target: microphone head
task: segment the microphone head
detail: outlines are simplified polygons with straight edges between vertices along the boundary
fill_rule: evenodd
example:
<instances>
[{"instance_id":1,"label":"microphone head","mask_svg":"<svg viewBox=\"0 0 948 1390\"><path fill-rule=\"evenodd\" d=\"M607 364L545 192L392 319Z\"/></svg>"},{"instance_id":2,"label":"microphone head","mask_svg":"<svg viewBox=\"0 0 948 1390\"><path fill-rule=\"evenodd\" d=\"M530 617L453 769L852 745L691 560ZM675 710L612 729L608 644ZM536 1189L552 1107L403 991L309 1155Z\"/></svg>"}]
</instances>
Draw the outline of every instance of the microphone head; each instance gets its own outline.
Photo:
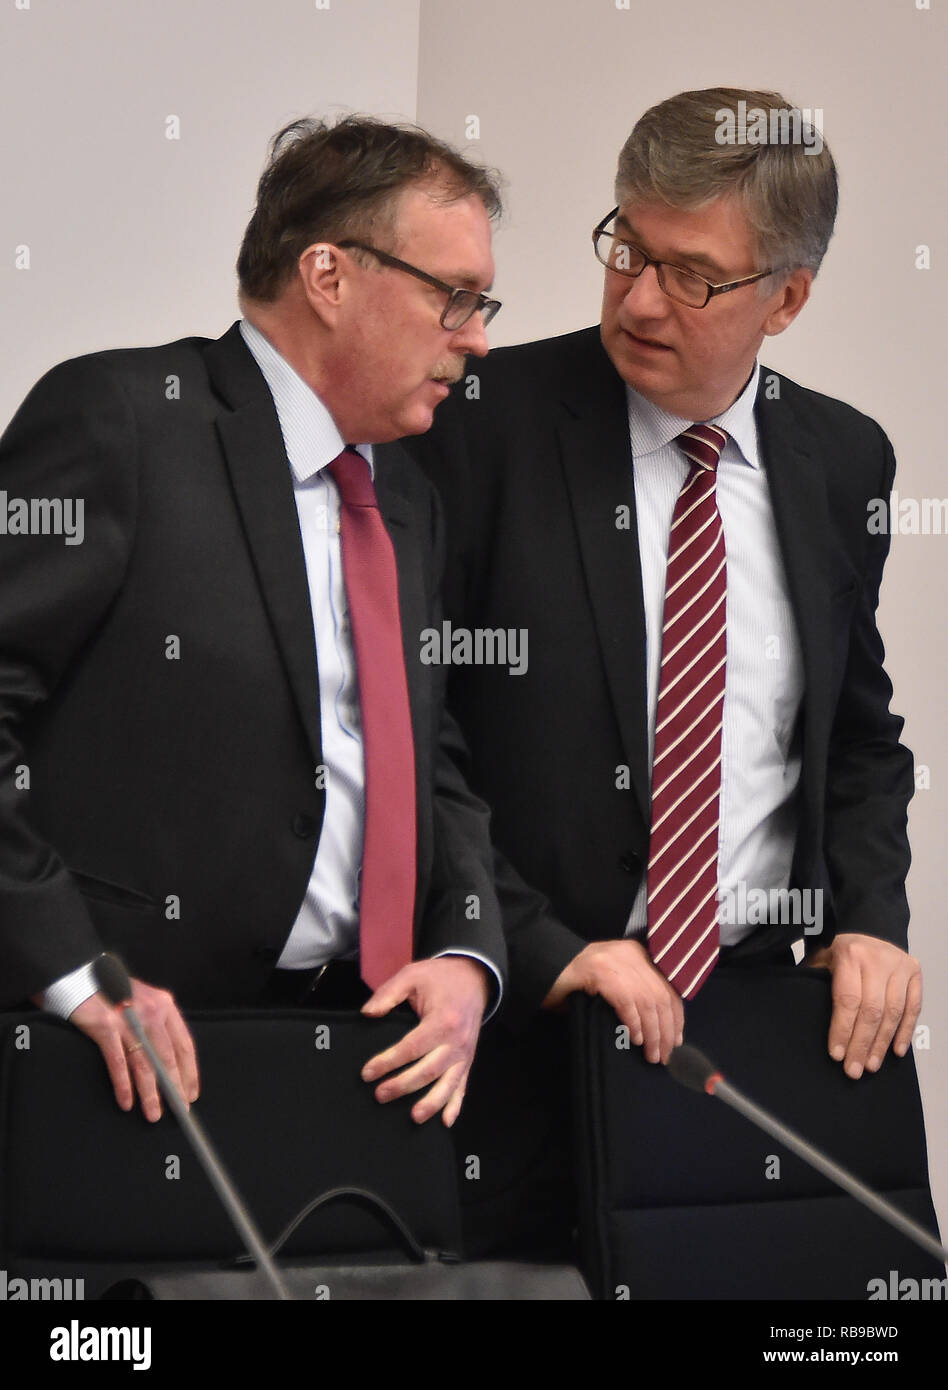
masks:
<instances>
[{"instance_id":1,"label":"microphone head","mask_svg":"<svg viewBox=\"0 0 948 1390\"><path fill-rule=\"evenodd\" d=\"M94 963L94 972L99 989L113 1004L118 1005L130 1001L132 996L131 980L126 969L118 957L110 953L103 953L97 957Z\"/></svg>"},{"instance_id":2,"label":"microphone head","mask_svg":"<svg viewBox=\"0 0 948 1390\"><path fill-rule=\"evenodd\" d=\"M666 1068L674 1079L693 1090L710 1094L714 1091L709 1091L708 1084L712 1079L720 1079L720 1073L704 1054L694 1047L684 1044L673 1049Z\"/></svg>"}]
</instances>

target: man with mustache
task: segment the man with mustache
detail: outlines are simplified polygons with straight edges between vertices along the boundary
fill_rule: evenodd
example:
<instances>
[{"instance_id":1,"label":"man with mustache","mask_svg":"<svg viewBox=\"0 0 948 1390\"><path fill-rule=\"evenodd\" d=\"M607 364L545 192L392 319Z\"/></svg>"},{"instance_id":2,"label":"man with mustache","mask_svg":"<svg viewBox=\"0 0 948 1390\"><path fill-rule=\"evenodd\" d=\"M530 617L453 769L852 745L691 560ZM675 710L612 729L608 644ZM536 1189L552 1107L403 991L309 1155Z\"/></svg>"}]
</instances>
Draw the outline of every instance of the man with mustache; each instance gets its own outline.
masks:
<instances>
[{"instance_id":1,"label":"man with mustache","mask_svg":"<svg viewBox=\"0 0 948 1390\"><path fill-rule=\"evenodd\" d=\"M778 93L718 89L683 93L645 112L620 153L613 208L593 231L595 253L606 269L599 327L494 353L481 368L478 400L456 392L429 436L411 446L446 502L452 559L445 587L447 617L468 627L519 626L530 632L530 671L516 680L491 667L455 670L449 694L472 751L472 783L491 805L512 972L509 1052L497 1041L468 1107L485 1107L481 1129L464 1140L500 1178L470 1224L491 1239L565 1245L570 1225L565 1032L552 1013L576 990L603 996L651 1063L665 1062L683 1034L683 1001L695 996L718 963L786 961L803 921L753 920L722 907L794 888L815 895L822 921L806 939L807 962L832 971L834 1007L826 1047L852 1079L909 1049L922 997L919 965L906 950L906 806L914 788L912 755L902 746L874 614L889 538L867 530L867 503L891 491L894 454L879 425L846 405L804 389L758 364L763 339L785 331L804 307L834 226L837 198L836 168L822 139L793 140L793 121L767 122L788 139L741 139L740 111L791 112ZM495 1118L503 1106L512 1135L521 1115L519 1150ZM514 1070L530 1079L514 1094ZM537 914L533 889L549 900Z\"/></svg>"},{"instance_id":2,"label":"man with mustache","mask_svg":"<svg viewBox=\"0 0 948 1390\"><path fill-rule=\"evenodd\" d=\"M242 317L218 342L193 337L158 348L93 354L54 368L30 394L0 442L0 476L11 495L84 498L85 539L69 549L51 535L6 535L1 549L0 972L5 1006L31 998L83 1030L101 1048L119 1106L161 1114L154 1073L120 1013L98 991L90 962L105 948L118 951L134 976L134 1001L172 1075L190 1101L198 1095L197 1057L180 1008L272 1004L361 1007L376 1017L407 1000L419 1024L363 1070L380 1101L414 1095L413 1119L457 1119L482 1016L499 998L506 956L491 876L486 808L468 792L456 765L457 733L443 712L443 671L419 662L419 630L440 620L441 517L432 489L394 440L426 429L468 354L486 354L485 325L500 306L485 293L493 279L490 220L500 208L492 177L422 131L352 116L333 125L300 120L277 135L238 260Z\"/></svg>"}]
</instances>

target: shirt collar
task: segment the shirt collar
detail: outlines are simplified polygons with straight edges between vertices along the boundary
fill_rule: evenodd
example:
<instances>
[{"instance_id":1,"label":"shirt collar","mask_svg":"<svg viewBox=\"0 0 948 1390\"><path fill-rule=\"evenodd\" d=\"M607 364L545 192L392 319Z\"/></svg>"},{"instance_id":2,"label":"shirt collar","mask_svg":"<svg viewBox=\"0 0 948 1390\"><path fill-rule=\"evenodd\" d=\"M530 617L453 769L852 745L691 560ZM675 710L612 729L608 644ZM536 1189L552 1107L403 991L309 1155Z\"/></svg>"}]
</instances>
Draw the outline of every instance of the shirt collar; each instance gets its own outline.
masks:
<instances>
[{"instance_id":1,"label":"shirt collar","mask_svg":"<svg viewBox=\"0 0 948 1390\"><path fill-rule=\"evenodd\" d=\"M347 447L327 407L259 329L245 319L240 322L241 335L263 374L274 401L291 469L297 482L303 483L328 466ZM360 443L353 446L367 461L374 479L374 464L371 444Z\"/></svg>"},{"instance_id":2,"label":"shirt collar","mask_svg":"<svg viewBox=\"0 0 948 1390\"><path fill-rule=\"evenodd\" d=\"M760 467L758 440L754 412L760 373L759 363L755 362L754 370L743 391L729 407L710 421L729 433L729 439L722 454L724 462L743 462L756 469ZM633 458L641 458L663 449L694 422L674 416L644 398L631 387L626 385L630 433Z\"/></svg>"}]
</instances>

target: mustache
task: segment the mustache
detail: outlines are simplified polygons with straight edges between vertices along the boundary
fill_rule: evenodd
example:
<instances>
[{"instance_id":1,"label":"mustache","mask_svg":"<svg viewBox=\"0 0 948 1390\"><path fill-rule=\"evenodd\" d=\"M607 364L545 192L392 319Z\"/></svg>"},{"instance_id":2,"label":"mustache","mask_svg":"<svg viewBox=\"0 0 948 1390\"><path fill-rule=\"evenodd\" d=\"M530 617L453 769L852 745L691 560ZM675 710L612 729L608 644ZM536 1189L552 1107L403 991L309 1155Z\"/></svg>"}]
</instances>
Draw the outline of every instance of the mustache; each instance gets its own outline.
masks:
<instances>
[{"instance_id":1,"label":"mustache","mask_svg":"<svg viewBox=\"0 0 948 1390\"><path fill-rule=\"evenodd\" d=\"M464 363L463 359L459 362L453 359L445 362L438 363L432 373L432 378L443 379L452 384L460 380L464 374Z\"/></svg>"}]
</instances>

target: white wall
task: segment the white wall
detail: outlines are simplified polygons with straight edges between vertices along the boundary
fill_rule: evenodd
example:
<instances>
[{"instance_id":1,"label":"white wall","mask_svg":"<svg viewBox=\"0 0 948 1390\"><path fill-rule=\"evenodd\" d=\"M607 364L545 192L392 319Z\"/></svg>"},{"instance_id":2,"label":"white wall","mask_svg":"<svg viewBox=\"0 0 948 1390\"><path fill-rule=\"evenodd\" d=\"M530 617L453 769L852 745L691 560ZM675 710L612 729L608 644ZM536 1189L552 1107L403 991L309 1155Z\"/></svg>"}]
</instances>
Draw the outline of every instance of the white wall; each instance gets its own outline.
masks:
<instances>
[{"instance_id":1,"label":"white wall","mask_svg":"<svg viewBox=\"0 0 948 1390\"><path fill-rule=\"evenodd\" d=\"M5 421L41 372L63 357L98 348L153 343L191 334L218 336L237 315L233 267L271 135L293 118L345 109L415 119L419 0L331 0L327 11L309 0L32 0L28 10L2 0L0 22L0 127L5 133L0 210L0 294L6 362L0 381L0 417ZM16 270L14 249L25 244L30 249L31 269ZM166 139L167 116L180 117L180 140Z\"/></svg>"}]
</instances>

